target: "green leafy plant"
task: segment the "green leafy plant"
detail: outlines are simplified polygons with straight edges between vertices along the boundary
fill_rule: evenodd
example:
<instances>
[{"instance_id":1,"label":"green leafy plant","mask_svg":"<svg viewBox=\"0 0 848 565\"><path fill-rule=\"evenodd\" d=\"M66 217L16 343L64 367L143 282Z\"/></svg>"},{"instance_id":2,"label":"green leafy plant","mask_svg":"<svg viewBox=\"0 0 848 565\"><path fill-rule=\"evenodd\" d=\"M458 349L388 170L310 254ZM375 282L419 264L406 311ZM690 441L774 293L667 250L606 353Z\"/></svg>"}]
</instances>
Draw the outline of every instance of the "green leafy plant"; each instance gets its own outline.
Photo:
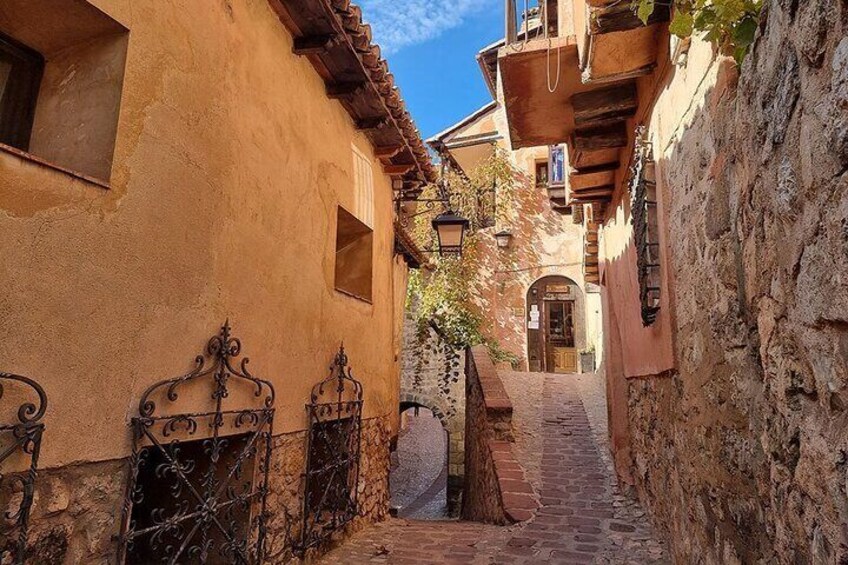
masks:
<instances>
[{"instance_id":1,"label":"green leafy plant","mask_svg":"<svg viewBox=\"0 0 848 565\"><path fill-rule=\"evenodd\" d=\"M762 5L762 0L632 0L637 14L642 21L647 23L648 19L659 5L671 3L673 15L669 28L670 32L682 38L690 37L694 33L700 33L708 40L714 42L727 52L732 53L737 62L741 63L754 40Z\"/></svg>"},{"instance_id":2,"label":"green leafy plant","mask_svg":"<svg viewBox=\"0 0 848 565\"><path fill-rule=\"evenodd\" d=\"M433 255L430 269L411 272L408 298L415 306L414 311L419 328L433 321L447 341L457 349L483 344L487 346L494 361L514 362L518 358L502 349L496 341L482 332L483 318L473 295L483 261L480 251L481 230L491 227L506 218L507 211L513 207L517 188L521 180L520 175L511 164L505 151L498 150L466 176L449 170L446 174L450 189L450 206L453 211L469 220L470 226L465 238L461 257ZM433 217L442 211L441 206L415 217L412 235L423 248L434 248L437 244L431 224ZM435 198L440 193L437 186L427 186L422 193L422 198Z\"/></svg>"}]
</instances>

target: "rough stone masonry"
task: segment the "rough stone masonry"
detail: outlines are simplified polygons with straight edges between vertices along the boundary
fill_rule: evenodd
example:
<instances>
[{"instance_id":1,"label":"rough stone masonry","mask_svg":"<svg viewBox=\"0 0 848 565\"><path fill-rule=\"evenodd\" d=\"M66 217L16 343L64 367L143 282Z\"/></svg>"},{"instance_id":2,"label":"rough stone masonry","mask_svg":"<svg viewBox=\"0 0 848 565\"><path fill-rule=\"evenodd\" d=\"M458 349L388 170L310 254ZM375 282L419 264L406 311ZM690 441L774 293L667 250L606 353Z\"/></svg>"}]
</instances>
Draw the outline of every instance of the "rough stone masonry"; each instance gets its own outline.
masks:
<instances>
[{"instance_id":1,"label":"rough stone masonry","mask_svg":"<svg viewBox=\"0 0 848 565\"><path fill-rule=\"evenodd\" d=\"M636 485L670 543L677 563L848 563L848 280L848 3L844 0L766 0L759 35L737 78L731 63L720 75L730 82L716 84L671 152L667 152L669 243L675 288L677 370L671 375L630 380L629 414Z\"/></svg>"}]
</instances>

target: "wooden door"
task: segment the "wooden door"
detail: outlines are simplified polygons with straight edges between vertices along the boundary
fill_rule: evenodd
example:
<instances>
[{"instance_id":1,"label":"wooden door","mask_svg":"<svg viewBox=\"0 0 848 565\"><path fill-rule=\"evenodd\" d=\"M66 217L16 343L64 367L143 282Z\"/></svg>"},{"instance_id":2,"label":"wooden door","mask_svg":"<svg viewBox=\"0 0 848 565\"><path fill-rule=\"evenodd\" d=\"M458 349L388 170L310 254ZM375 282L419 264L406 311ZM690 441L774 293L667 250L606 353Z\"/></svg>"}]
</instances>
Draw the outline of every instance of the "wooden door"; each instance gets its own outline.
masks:
<instances>
[{"instance_id":1,"label":"wooden door","mask_svg":"<svg viewBox=\"0 0 848 565\"><path fill-rule=\"evenodd\" d=\"M545 342L547 371L557 373L577 373L577 351L575 347L573 318L574 306L574 301L565 301L555 300L553 301L545 301Z\"/></svg>"}]
</instances>

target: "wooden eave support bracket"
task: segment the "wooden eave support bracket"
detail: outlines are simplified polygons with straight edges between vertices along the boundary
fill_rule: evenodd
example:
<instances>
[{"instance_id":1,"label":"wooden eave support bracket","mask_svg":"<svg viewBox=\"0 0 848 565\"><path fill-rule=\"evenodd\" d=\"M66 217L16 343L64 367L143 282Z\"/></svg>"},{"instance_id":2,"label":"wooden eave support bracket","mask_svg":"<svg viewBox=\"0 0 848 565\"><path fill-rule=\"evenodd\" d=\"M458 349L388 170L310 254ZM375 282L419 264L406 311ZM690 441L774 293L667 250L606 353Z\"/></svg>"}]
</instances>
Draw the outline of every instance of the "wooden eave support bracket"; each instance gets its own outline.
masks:
<instances>
[{"instance_id":1,"label":"wooden eave support bracket","mask_svg":"<svg viewBox=\"0 0 848 565\"><path fill-rule=\"evenodd\" d=\"M374 149L375 157L382 160L390 159L394 157L402 151L405 147L398 145L393 146L387 146L377 147Z\"/></svg>"},{"instance_id":2,"label":"wooden eave support bracket","mask_svg":"<svg viewBox=\"0 0 848 565\"><path fill-rule=\"evenodd\" d=\"M365 87L365 83L361 82L345 82L341 83L326 84L326 92L328 97L332 99L338 99L352 97L363 91Z\"/></svg>"},{"instance_id":3,"label":"wooden eave support bracket","mask_svg":"<svg viewBox=\"0 0 848 565\"><path fill-rule=\"evenodd\" d=\"M378 130L388 126L390 122L387 117L376 117L372 118L365 118L356 120L356 128L363 131L374 130Z\"/></svg>"},{"instance_id":4,"label":"wooden eave support bracket","mask_svg":"<svg viewBox=\"0 0 848 565\"><path fill-rule=\"evenodd\" d=\"M400 176L405 175L415 169L415 164L388 164L383 166L383 170L385 174L392 176Z\"/></svg>"},{"instance_id":5,"label":"wooden eave support bracket","mask_svg":"<svg viewBox=\"0 0 848 565\"><path fill-rule=\"evenodd\" d=\"M293 53L301 56L306 55L323 53L340 42L337 34L326 34L324 35L319 35L299 37L294 39Z\"/></svg>"}]
</instances>

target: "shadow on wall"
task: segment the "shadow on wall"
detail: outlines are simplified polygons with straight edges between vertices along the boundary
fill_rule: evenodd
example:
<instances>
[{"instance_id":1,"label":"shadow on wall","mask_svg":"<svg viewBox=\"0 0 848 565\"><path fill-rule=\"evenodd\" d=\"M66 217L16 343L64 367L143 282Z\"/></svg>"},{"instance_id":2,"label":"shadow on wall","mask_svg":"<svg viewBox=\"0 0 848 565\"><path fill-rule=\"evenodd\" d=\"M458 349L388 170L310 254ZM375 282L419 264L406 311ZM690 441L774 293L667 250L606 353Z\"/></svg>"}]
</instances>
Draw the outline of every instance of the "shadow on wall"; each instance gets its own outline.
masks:
<instances>
[{"instance_id":1,"label":"shadow on wall","mask_svg":"<svg viewBox=\"0 0 848 565\"><path fill-rule=\"evenodd\" d=\"M654 148L664 187L661 194L669 280L665 283L673 314L675 372L625 381L633 335L630 318L638 314L637 300L620 296L633 269L631 242L606 264L606 293L616 355L608 359L609 378L625 396L614 408L627 413L632 472L638 489L667 538L677 561L690 562L697 554L708 561L841 562L848 559L848 500L844 489L848 443L845 408L848 380L848 237L848 192L845 173L848 168L848 40L845 36L848 6L828 0L770 2L764 13L760 37L743 66L737 88L733 66L719 61L716 84L706 92L667 145Z\"/></svg>"}]
</instances>

